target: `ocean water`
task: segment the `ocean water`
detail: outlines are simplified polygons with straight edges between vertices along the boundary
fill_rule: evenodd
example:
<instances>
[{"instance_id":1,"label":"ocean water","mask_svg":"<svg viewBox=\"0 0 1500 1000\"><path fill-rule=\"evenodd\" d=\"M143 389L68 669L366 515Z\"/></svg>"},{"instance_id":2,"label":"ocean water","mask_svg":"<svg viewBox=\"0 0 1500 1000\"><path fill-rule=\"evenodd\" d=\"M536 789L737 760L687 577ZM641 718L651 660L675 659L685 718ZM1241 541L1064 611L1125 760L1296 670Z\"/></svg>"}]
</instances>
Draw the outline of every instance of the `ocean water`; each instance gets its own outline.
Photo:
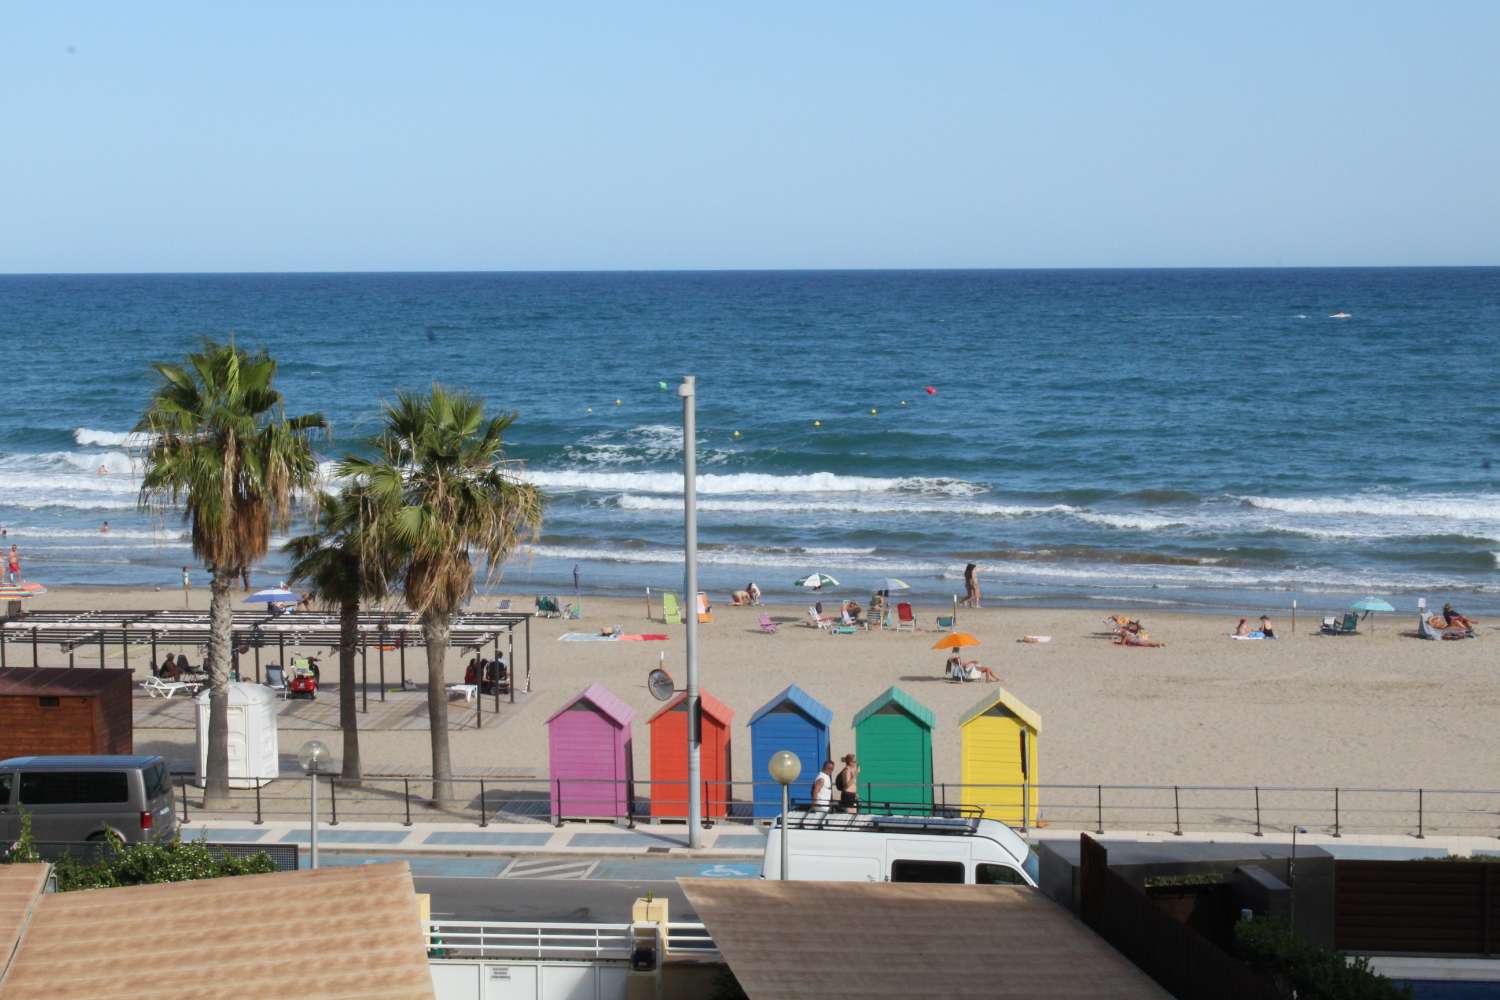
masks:
<instances>
[{"instance_id":1,"label":"ocean water","mask_svg":"<svg viewBox=\"0 0 1500 1000\"><path fill-rule=\"evenodd\" d=\"M8 404L0 413L0 522L23 554L28 579L170 587L191 557L179 524L136 513L137 467L129 434L150 395L150 361L179 358L205 334L271 350L292 412L322 411L335 428L329 459L371 433L393 391L439 381L472 389L496 408L520 412L508 446L549 497L544 537L504 570L509 589L569 591L575 563L587 593L681 585L680 402L672 389L684 372L698 375L701 579L718 592L756 580L769 595L790 595L795 576L823 570L857 595L884 574L905 578L919 598L935 601L960 590L963 564L977 561L989 599L1054 604L1219 608L1338 607L1354 595L1382 594L1407 611L1420 595L1479 612L1500 610L1500 269L1473 269L56 276L0 276L0 323ZM274 552L256 578L274 584L285 564Z\"/></svg>"}]
</instances>

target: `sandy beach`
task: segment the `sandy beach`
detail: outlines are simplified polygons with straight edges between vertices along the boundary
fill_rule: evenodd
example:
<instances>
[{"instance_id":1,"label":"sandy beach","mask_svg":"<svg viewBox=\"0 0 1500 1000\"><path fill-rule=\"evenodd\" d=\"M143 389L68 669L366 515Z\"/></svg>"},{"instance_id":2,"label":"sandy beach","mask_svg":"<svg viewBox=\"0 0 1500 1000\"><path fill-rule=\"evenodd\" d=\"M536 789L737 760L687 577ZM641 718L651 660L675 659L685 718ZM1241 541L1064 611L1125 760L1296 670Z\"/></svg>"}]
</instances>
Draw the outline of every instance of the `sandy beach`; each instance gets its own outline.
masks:
<instances>
[{"instance_id":1,"label":"sandy beach","mask_svg":"<svg viewBox=\"0 0 1500 1000\"><path fill-rule=\"evenodd\" d=\"M1414 614L1383 615L1357 637L1319 637L1316 616L1275 620L1280 640L1230 641L1234 619L1119 609L1000 609L960 610L960 628L983 640L976 655L1044 720L1038 757L1042 783L1308 785L1456 788L1494 788L1500 780L1499 690L1494 683L1493 626L1482 625L1478 641L1433 643L1401 635L1414 626ZM958 719L985 691L985 685L945 683L933 616L946 610L919 606L916 634L875 631L836 637L802 625L803 606L779 605L757 610L716 605L716 621L699 627L702 687L734 709L735 777L749 777L749 714L788 684L797 683L833 710L832 744L836 754L854 750L852 716L889 685L899 685L933 709L938 719L934 751L937 781L958 781ZM679 684L683 683L684 626L647 622L643 600L585 597L583 621L534 620L532 690L498 728L453 732L454 763L461 769L503 768L546 773L545 719L588 683L600 681L635 709L636 774L649 775L649 743L644 723L658 706L644 685L661 652ZM181 608L182 592L62 587L32 602L31 609ZM429 756L425 731L385 731L362 737L367 773L423 772ZM1164 648L1119 648L1102 635L1105 610L1140 616ZM628 632L665 632L668 642L558 642L558 635L619 624ZM191 729L137 729L137 745L190 756ZM755 624L762 609L783 624L776 635L763 634ZM466 657L450 653L448 678L460 681ZM42 652L42 665L67 665L55 649ZM1051 635L1047 645L1019 644L1025 634ZM192 606L206 609L207 589L193 591ZM531 607L531 596L505 593L520 607ZM426 670L419 656L411 664L414 677Z\"/></svg>"}]
</instances>

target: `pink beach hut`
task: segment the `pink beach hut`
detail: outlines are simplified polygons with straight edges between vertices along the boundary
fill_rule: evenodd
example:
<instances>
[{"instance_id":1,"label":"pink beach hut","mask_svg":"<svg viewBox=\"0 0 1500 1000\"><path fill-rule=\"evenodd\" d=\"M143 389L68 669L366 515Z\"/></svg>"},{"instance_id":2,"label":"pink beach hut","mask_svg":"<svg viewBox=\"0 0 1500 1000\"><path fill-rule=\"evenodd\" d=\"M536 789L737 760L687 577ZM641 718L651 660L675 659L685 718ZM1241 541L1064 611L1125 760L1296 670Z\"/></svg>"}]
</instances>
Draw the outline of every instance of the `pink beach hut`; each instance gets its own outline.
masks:
<instances>
[{"instance_id":1,"label":"pink beach hut","mask_svg":"<svg viewBox=\"0 0 1500 1000\"><path fill-rule=\"evenodd\" d=\"M600 684L594 683L570 700L547 720L549 749L551 814L555 822L565 818L628 818L633 794L631 726L634 711Z\"/></svg>"}]
</instances>

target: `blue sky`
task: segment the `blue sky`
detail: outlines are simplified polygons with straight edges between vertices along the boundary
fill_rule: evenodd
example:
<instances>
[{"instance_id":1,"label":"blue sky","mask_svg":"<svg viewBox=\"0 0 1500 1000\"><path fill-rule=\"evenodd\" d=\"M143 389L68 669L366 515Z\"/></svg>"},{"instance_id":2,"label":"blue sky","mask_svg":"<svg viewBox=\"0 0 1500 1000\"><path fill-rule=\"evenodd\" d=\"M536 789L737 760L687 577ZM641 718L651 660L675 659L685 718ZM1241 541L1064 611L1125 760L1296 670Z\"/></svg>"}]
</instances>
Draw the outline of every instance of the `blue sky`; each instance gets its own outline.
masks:
<instances>
[{"instance_id":1,"label":"blue sky","mask_svg":"<svg viewBox=\"0 0 1500 1000\"><path fill-rule=\"evenodd\" d=\"M1147 4L855 3L672 4L86 3L10 4L0 36L1 272L243 270L1500 264L1499 3Z\"/></svg>"}]
</instances>

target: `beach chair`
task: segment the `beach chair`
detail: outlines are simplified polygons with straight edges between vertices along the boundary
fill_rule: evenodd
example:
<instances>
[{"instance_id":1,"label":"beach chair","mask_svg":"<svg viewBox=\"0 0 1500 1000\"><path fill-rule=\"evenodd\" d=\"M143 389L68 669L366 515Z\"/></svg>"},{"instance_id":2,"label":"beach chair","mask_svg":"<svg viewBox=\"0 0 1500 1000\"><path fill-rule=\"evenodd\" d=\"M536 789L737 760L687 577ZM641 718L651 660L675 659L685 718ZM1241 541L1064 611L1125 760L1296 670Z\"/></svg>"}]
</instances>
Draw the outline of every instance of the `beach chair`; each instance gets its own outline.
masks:
<instances>
[{"instance_id":1,"label":"beach chair","mask_svg":"<svg viewBox=\"0 0 1500 1000\"><path fill-rule=\"evenodd\" d=\"M816 606L809 606L807 610L808 620L809 625L818 629L827 629L832 625L831 620L820 615Z\"/></svg>"},{"instance_id":2,"label":"beach chair","mask_svg":"<svg viewBox=\"0 0 1500 1000\"><path fill-rule=\"evenodd\" d=\"M759 626L762 632L770 634L775 634L778 628L777 624L773 621L767 613L761 613L759 620Z\"/></svg>"},{"instance_id":3,"label":"beach chair","mask_svg":"<svg viewBox=\"0 0 1500 1000\"><path fill-rule=\"evenodd\" d=\"M581 620L582 615L581 610L581 601L567 603L563 606L559 614L561 618L568 620Z\"/></svg>"},{"instance_id":4,"label":"beach chair","mask_svg":"<svg viewBox=\"0 0 1500 1000\"><path fill-rule=\"evenodd\" d=\"M940 616L935 618L935 622L938 628L948 630L952 630L955 624L955 617L951 616Z\"/></svg>"},{"instance_id":5,"label":"beach chair","mask_svg":"<svg viewBox=\"0 0 1500 1000\"><path fill-rule=\"evenodd\" d=\"M706 593L700 591L697 595L697 603L698 621L701 623L712 623L714 618L710 611L710 607Z\"/></svg>"},{"instance_id":6,"label":"beach chair","mask_svg":"<svg viewBox=\"0 0 1500 1000\"><path fill-rule=\"evenodd\" d=\"M868 619L862 620L858 620L851 616L848 611L845 609L841 610L840 623L841 627L854 630L860 627L868 628Z\"/></svg>"},{"instance_id":7,"label":"beach chair","mask_svg":"<svg viewBox=\"0 0 1500 1000\"><path fill-rule=\"evenodd\" d=\"M561 609L556 598L538 594L535 599L537 613L545 618L554 618L561 617Z\"/></svg>"},{"instance_id":8,"label":"beach chair","mask_svg":"<svg viewBox=\"0 0 1500 1000\"><path fill-rule=\"evenodd\" d=\"M266 667L266 686L274 692L279 692L284 700L287 690L283 668L279 665L271 664Z\"/></svg>"},{"instance_id":9,"label":"beach chair","mask_svg":"<svg viewBox=\"0 0 1500 1000\"><path fill-rule=\"evenodd\" d=\"M1342 621L1335 617L1323 618L1319 634L1332 635L1351 635L1358 634L1358 614L1352 610L1344 614Z\"/></svg>"},{"instance_id":10,"label":"beach chair","mask_svg":"<svg viewBox=\"0 0 1500 1000\"><path fill-rule=\"evenodd\" d=\"M895 631L915 631L915 616L911 604L903 602L896 605L896 616Z\"/></svg>"},{"instance_id":11,"label":"beach chair","mask_svg":"<svg viewBox=\"0 0 1500 1000\"><path fill-rule=\"evenodd\" d=\"M509 611L512 603L510 599L500 600L498 606L498 611Z\"/></svg>"},{"instance_id":12,"label":"beach chair","mask_svg":"<svg viewBox=\"0 0 1500 1000\"><path fill-rule=\"evenodd\" d=\"M676 594L672 592L663 592L662 597L664 623L682 624L684 621L681 607Z\"/></svg>"}]
</instances>

